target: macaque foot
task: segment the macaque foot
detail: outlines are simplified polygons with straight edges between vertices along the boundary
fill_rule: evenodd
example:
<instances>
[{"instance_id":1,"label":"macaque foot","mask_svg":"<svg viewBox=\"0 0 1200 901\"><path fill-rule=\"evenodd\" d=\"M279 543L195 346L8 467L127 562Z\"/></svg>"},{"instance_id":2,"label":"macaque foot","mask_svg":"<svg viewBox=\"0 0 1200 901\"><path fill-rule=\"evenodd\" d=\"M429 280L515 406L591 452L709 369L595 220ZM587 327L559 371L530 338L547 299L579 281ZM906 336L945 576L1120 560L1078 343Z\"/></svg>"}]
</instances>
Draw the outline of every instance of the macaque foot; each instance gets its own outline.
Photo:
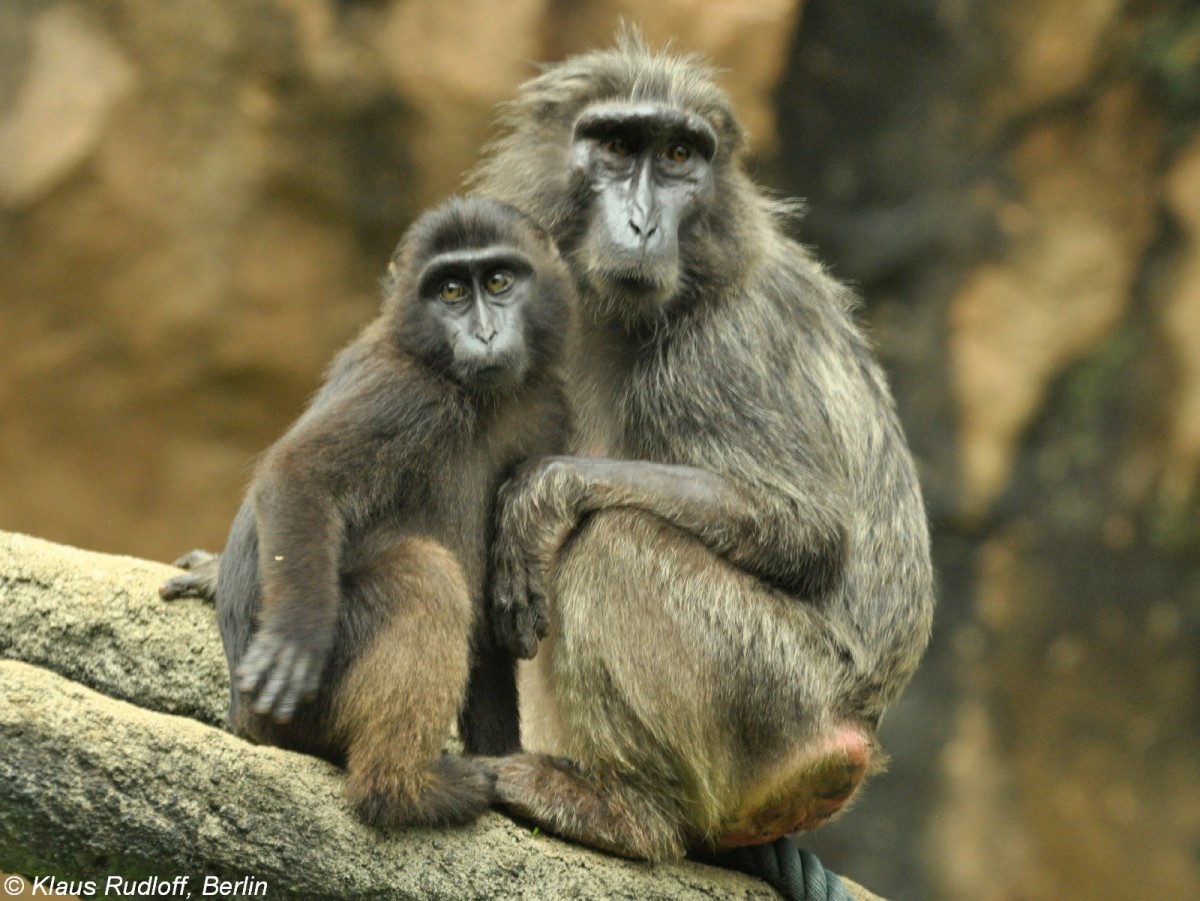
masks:
<instances>
[{"instance_id":1,"label":"macaque foot","mask_svg":"<svg viewBox=\"0 0 1200 901\"><path fill-rule=\"evenodd\" d=\"M186 571L184 574L172 577L162 584L158 589L160 597L165 600L174 600L182 598L198 598L212 602L215 598L215 591L219 565L219 555L196 548L174 561L173 565Z\"/></svg>"},{"instance_id":2,"label":"macaque foot","mask_svg":"<svg viewBox=\"0 0 1200 901\"><path fill-rule=\"evenodd\" d=\"M211 562L217 558L217 554L201 549L194 549L175 560L172 565L185 570L193 570Z\"/></svg>"},{"instance_id":3,"label":"macaque foot","mask_svg":"<svg viewBox=\"0 0 1200 901\"><path fill-rule=\"evenodd\" d=\"M617 774L601 776L587 772L571 759L525 752L489 760L497 772L496 801L513 815L534 823L556 835L625 857L655 861L681 858L685 850L682 819L672 799L661 797L645 787Z\"/></svg>"},{"instance_id":4,"label":"macaque foot","mask_svg":"<svg viewBox=\"0 0 1200 901\"><path fill-rule=\"evenodd\" d=\"M350 773L346 788L346 797L356 814L369 825L385 829L413 826L443 827L464 825L478 818L488 807L493 799L496 775L490 765L480 759L443 754L425 772L390 778Z\"/></svg>"}]
</instances>

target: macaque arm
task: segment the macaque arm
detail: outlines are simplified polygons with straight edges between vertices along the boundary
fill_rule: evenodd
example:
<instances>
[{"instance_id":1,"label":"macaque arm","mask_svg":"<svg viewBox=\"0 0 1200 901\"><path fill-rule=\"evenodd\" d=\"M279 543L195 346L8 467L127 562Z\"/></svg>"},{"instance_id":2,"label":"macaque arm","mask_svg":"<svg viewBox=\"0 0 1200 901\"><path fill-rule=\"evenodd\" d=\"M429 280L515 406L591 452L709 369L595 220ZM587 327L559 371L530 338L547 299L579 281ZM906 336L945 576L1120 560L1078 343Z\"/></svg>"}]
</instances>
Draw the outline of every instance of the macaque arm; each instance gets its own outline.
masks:
<instances>
[{"instance_id":1,"label":"macaque arm","mask_svg":"<svg viewBox=\"0 0 1200 901\"><path fill-rule=\"evenodd\" d=\"M304 466L301 453L287 447L268 456L255 484L253 497L259 538L259 570L263 599L257 631L236 672L237 688L254 696L253 710L284 722L290 719L299 703L315 696L333 637L338 608L338 560L342 527L335 505L322 486L314 482Z\"/></svg>"},{"instance_id":2,"label":"macaque arm","mask_svg":"<svg viewBox=\"0 0 1200 901\"><path fill-rule=\"evenodd\" d=\"M396 473L387 452L392 436L405 428L392 403L395 376L387 368L366 366L362 360L342 355L316 401L287 434L268 451L259 466L252 490L259 544L258 570L263 594L258 629L236 672L238 689L256 696L252 710L287 722L301 701L315 697L334 636L340 601L339 573L347 519L353 511L375 509Z\"/></svg>"},{"instance_id":3,"label":"macaque arm","mask_svg":"<svg viewBox=\"0 0 1200 901\"><path fill-rule=\"evenodd\" d=\"M585 457L548 457L524 468L502 491L493 577L493 599L499 636L516 653L529 658L536 651L535 635L543 637L548 626L543 575L580 520L589 513L615 507L640 509L687 533L732 564L771 584L804 597L817 597L831 589L840 577L845 551L845 525L838 513L837 492L828 482L813 476L791 493L746 486L716 472L691 466Z\"/></svg>"},{"instance_id":4,"label":"macaque arm","mask_svg":"<svg viewBox=\"0 0 1200 901\"><path fill-rule=\"evenodd\" d=\"M769 489L744 486L719 473L691 466L582 457L553 458L550 465L566 469L576 500L576 519L588 513L612 507L633 507L654 515L692 536L728 561L769 583L808 597L829 591L840 572L844 553L845 527L836 505L833 487L814 479L800 491L786 497Z\"/></svg>"}]
</instances>

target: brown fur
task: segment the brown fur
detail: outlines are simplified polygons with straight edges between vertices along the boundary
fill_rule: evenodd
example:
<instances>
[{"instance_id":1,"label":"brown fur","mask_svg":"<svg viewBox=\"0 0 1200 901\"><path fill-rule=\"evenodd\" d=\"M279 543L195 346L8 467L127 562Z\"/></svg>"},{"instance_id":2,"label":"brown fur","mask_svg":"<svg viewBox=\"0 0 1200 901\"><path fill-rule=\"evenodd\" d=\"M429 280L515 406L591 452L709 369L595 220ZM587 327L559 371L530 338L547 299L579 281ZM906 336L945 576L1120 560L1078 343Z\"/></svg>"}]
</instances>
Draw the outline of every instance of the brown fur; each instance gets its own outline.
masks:
<instances>
[{"instance_id":1,"label":"brown fur","mask_svg":"<svg viewBox=\"0 0 1200 901\"><path fill-rule=\"evenodd\" d=\"M442 755L441 748L473 678L486 685L489 705L470 716L467 742L496 753L517 745L513 661L492 645L486 621L477 622L483 594L496 488L522 459L561 448L570 424L556 366L571 317L572 289L568 273L548 237L518 212L495 202L469 199L451 202L419 219L402 242L391 265L382 314L337 358L311 407L263 457L220 560L216 594L219 623L232 676L231 726L245 737L322 756L347 767L346 797L365 821L384 827L463 823L477 816L491 801L494 773L480 760ZM520 276L505 308L512 316L491 335L507 356L463 356L456 347L471 337L465 331L448 338L444 328L475 328L480 319L457 318L438 300L437 287L418 289L418 279L472 253L484 261L499 253L522 255L532 270Z\"/></svg>"},{"instance_id":2,"label":"brown fur","mask_svg":"<svg viewBox=\"0 0 1200 901\"><path fill-rule=\"evenodd\" d=\"M449 725L458 712L467 683L469 665L468 640L474 619L471 593L455 556L437 542L416 538L397 542L391 554L374 558L371 573L359 575L359 590L403 600L384 615L373 636L365 642L342 681L332 718L331 732L347 744L348 798L365 820L385 827L407 824L444 825L479 812L465 797L489 798L491 786L490 772L473 761L439 759Z\"/></svg>"},{"instance_id":3,"label":"brown fur","mask_svg":"<svg viewBox=\"0 0 1200 901\"><path fill-rule=\"evenodd\" d=\"M503 134L475 174L478 187L527 211L552 231L580 284L583 337L567 379L578 428L573 453L525 468L501 495L494 598L499 629L517 653L538 656L522 668L522 727L528 752L498 761L498 794L506 805L561 835L626 855L654 859L678 857L687 850L750 844L821 823L845 803L881 758L873 735L881 716L909 679L928 640L933 600L927 528L915 471L883 376L853 318L853 298L779 228L788 208L768 199L744 174L741 130L711 71L692 57L653 53L628 34L614 51L591 53L548 68L505 110ZM630 282L654 289L625 290L605 274L616 268L594 213L599 192L572 153L574 124L590 111L621 107L694 113L717 135L710 184L679 215L678 254Z\"/></svg>"}]
</instances>

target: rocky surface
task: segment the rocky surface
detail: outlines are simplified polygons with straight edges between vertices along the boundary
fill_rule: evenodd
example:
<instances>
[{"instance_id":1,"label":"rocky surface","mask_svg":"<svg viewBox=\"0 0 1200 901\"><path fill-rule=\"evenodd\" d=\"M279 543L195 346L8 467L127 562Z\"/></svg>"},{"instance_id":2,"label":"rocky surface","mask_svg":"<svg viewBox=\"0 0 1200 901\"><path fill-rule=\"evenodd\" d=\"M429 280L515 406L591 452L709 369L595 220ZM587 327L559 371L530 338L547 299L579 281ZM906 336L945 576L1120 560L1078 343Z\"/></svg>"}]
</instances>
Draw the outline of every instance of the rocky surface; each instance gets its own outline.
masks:
<instances>
[{"instance_id":1,"label":"rocky surface","mask_svg":"<svg viewBox=\"0 0 1200 901\"><path fill-rule=\"evenodd\" d=\"M645 865L584 849L529 830L494 812L461 831L412 830L387 836L360 824L341 800L341 773L321 761L278 749L251 745L209 724L222 718L229 685L211 611L198 601L161 602L154 589L171 569L129 558L86 552L11 533L0 533L0 823L0 871L50 875L61 880L189 876L198 892L206 875L232 882L248 878L266 881L271 898L489 899L494 897L630 899L771 898L776 894L757 880L699 864ZM860 901L878 901L876 896L848 882Z\"/></svg>"}]
</instances>

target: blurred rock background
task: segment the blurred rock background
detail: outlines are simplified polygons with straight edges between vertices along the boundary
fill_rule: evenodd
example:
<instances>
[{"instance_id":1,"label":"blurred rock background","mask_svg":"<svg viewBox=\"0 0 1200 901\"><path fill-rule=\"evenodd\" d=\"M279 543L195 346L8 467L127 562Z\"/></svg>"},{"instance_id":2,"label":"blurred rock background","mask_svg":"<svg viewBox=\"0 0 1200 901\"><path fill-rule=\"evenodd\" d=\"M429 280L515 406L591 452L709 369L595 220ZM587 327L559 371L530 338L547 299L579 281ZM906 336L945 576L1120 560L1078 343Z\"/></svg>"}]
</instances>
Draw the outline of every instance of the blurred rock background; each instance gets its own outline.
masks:
<instances>
[{"instance_id":1,"label":"blurred rock background","mask_svg":"<svg viewBox=\"0 0 1200 901\"><path fill-rule=\"evenodd\" d=\"M299 412L332 354L376 311L376 285L394 241L417 211L453 192L489 134L493 108L543 61L608 43L620 17L640 23L651 40L703 51L718 63L759 151L753 167L763 184L809 201L798 235L864 294L865 312L923 473L941 579L936 637L921 673L884 727L894 764L848 816L804 841L829 864L895 901L1200 897L1200 4L1195 0L673 0L650 4L617 0L6 0L0 3L0 526L88 548L168 560L192 546L220 547L252 460Z\"/></svg>"}]
</instances>

